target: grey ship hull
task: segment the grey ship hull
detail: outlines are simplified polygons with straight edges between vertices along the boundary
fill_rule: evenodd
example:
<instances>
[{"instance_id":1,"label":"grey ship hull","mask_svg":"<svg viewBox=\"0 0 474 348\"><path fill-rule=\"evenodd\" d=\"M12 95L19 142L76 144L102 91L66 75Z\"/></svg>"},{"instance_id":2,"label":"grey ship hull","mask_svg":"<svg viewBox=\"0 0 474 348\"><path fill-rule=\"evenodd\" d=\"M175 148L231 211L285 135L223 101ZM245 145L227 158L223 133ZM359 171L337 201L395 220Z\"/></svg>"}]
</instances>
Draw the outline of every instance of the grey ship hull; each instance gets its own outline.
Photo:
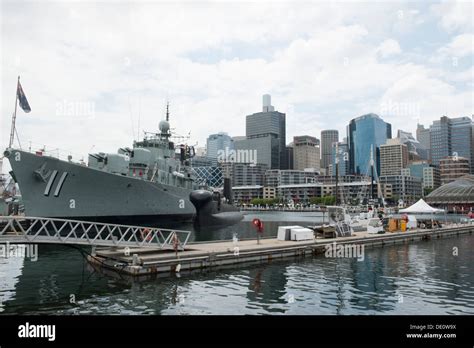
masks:
<instances>
[{"instance_id":1,"label":"grey ship hull","mask_svg":"<svg viewBox=\"0 0 474 348\"><path fill-rule=\"evenodd\" d=\"M53 157L41 156L15 149L8 149L5 154L11 164L13 175L20 188L26 216L62 218L125 224L158 225L164 222L177 221L190 221L196 212L194 206L189 200L189 189L156 183L132 177L113 174L75 163L63 161Z\"/></svg>"}]
</instances>

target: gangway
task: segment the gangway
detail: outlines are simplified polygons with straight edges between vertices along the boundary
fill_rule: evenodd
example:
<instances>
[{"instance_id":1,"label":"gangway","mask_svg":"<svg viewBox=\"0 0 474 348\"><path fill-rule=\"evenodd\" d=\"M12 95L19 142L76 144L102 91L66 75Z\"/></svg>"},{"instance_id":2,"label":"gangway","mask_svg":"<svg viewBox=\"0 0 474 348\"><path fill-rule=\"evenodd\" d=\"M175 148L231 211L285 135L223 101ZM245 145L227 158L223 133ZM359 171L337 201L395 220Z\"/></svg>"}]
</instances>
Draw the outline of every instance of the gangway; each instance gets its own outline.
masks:
<instances>
[{"instance_id":1,"label":"gangway","mask_svg":"<svg viewBox=\"0 0 474 348\"><path fill-rule=\"evenodd\" d=\"M0 216L0 243L23 244L41 243L48 244L66 244L113 247L137 247L142 248L146 247L170 250L184 250L190 236L191 232L182 230L103 223L86 221L39 217L9 216Z\"/></svg>"}]
</instances>

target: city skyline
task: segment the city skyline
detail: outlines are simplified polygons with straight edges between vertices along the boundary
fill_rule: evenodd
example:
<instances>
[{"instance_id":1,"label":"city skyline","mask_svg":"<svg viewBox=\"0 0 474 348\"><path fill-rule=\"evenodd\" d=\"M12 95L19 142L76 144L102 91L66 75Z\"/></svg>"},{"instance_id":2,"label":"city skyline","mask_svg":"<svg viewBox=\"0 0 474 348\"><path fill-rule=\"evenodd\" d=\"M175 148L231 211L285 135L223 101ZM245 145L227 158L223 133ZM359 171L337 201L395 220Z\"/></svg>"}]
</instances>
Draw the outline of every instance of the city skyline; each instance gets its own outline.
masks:
<instances>
[{"instance_id":1,"label":"city skyline","mask_svg":"<svg viewBox=\"0 0 474 348\"><path fill-rule=\"evenodd\" d=\"M171 124L179 134L191 134L190 144L204 146L207 135L223 131L233 135L245 135L245 117L259 110L261 94L272 94L275 109L287 115L287 139L304 134L319 136L322 129L337 129L342 136L349 119L374 112L398 129L415 133L417 123L428 124L446 114L450 117L471 116L473 112L472 91L472 23L469 17L473 4L464 2L419 3L407 2L374 3L367 6L352 4L302 4L295 8L292 3L234 4L205 3L197 7L189 3L125 3L112 9L105 3L52 3L40 4L4 2L2 6L2 47L5 52L2 73L2 98L1 146L6 147L14 99L16 79L19 74L32 110L30 114L18 113L17 128L24 148L33 140L33 149L43 145L65 149L85 157L90 150L112 152L121 146L131 145L139 130L154 131L165 114L166 99L171 101ZM30 31L29 37L14 29L19 22L42 29Z\"/></svg>"}]
</instances>

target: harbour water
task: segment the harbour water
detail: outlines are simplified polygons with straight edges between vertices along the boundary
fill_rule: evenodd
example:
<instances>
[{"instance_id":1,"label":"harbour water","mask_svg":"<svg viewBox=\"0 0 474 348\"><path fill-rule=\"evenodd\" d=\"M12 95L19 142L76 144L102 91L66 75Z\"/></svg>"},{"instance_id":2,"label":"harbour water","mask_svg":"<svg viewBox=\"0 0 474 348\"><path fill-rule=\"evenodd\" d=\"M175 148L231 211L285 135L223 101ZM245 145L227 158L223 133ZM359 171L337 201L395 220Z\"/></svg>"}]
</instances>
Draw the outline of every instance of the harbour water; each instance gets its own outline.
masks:
<instances>
[{"instance_id":1,"label":"harbour water","mask_svg":"<svg viewBox=\"0 0 474 348\"><path fill-rule=\"evenodd\" d=\"M237 314L403 314L474 314L474 280L473 261L474 236L467 235L458 237L412 243L365 250L363 262L353 258L327 258L322 255L311 258L294 259L263 264L242 266L231 269L204 272L138 281L127 277L105 275L96 271L84 262L83 255L76 249L64 246L40 246L38 260L12 258L0 260L0 314ZM290 224L306 225L316 223L323 216L319 213L251 213L240 224L224 228L193 232L194 241L232 238L235 233L241 238L255 238L255 232L250 223L255 216L264 220L266 237L275 234L277 225Z\"/></svg>"}]
</instances>

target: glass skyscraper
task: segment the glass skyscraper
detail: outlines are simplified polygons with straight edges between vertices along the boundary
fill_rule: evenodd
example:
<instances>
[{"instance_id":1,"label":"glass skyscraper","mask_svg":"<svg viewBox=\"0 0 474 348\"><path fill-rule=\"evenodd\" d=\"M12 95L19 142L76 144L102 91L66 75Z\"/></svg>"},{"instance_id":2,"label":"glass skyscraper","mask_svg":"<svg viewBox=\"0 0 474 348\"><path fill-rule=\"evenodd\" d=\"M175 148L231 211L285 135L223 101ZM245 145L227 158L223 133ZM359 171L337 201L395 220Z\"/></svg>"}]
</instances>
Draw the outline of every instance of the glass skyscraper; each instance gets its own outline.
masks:
<instances>
[{"instance_id":1,"label":"glass skyscraper","mask_svg":"<svg viewBox=\"0 0 474 348\"><path fill-rule=\"evenodd\" d=\"M224 153L228 153L229 151L234 149L234 141L227 133L221 132L219 133L210 135L207 140L207 146L206 144L207 152L207 156L212 162L216 166L220 151ZM229 160L226 157L225 160Z\"/></svg>"},{"instance_id":2,"label":"glass skyscraper","mask_svg":"<svg viewBox=\"0 0 474 348\"><path fill-rule=\"evenodd\" d=\"M380 175L380 151L379 147L392 137L391 124L385 122L376 114L370 113L351 120L348 129L349 161L349 169L352 174L370 175L370 160L371 148L373 148L374 159L377 171Z\"/></svg>"},{"instance_id":3,"label":"glass skyscraper","mask_svg":"<svg viewBox=\"0 0 474 348\"><path fill-rule=\"evenodd\" d=\"M336 155L338 159L338 175L340 176L349 175L349 153L348 144L345 142L339 142L337 143L333 143L331 148L332 152L331 154L332 158L331 158L332 174L334 177L336 174L336 168L335 170L336 162Z\"/></svg>"},{"instance_id":4,"label":"glass skyscraper","mask_svg":"<svg viewBox=\"0 0 474 348\"><path fill-rule=\"evenodd\" d=\"M473 124L472 120L468 117L451 118L444 116L438 120L434 121L430 128L431 156L432 164L439 166L440 164L440 160L448 156L463 157L467 159L470 162L471 172L473 171L473 161L474 153L473 148L474 144L473 139L473 132L472 130Z\"/></svg>"}]
</instances>

